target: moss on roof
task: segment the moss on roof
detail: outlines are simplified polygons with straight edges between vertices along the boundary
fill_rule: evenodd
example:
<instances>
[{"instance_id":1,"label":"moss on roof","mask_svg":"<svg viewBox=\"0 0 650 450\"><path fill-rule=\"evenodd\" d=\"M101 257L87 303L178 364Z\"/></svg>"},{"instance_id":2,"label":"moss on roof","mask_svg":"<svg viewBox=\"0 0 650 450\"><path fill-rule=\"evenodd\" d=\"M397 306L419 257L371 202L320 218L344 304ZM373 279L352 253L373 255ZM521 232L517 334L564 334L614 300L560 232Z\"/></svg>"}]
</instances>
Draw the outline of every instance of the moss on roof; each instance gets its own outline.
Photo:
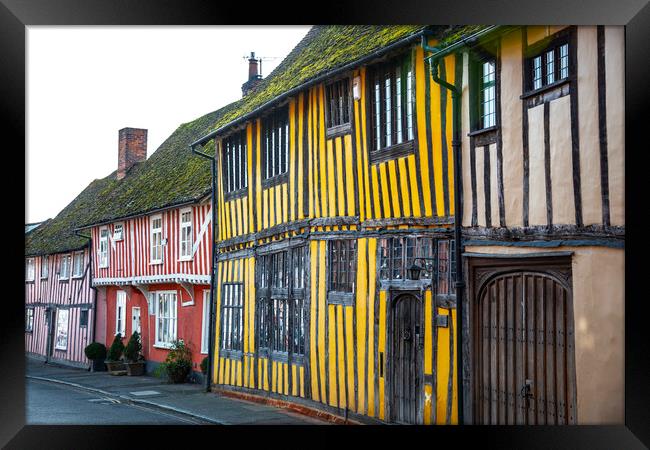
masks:
<instances>
[{"instance_id":1,"label":"moss on roof","mask_svg":"<svg viewBox=\"0 0 650 450\"><path fill-rule=\"evenodd\" d=\"M57 253L79 249L86 245L87 239L77 236L73 230L90 225L107 222L179 204L195 201L210 194L211 171L209 161L190 152L188 145L207 132L209 126L223 114L229 111L234 105L230 105L201 117L191 122L180 125L158 148L146 161L133 166L122 180L116 180L116 171L103 179L95 180L54 218L44 223L26 235L25 255L36 255ZM214 152L213 144L209 144L201 150L207 153ZM82 234L89 234L86 229Z\"/></svg>"},{"instance_id":2,"label":"moss on roof","mask_svg":"<svg viewBox=\"0 0 650 450\"><path fill-rule=\"evenodd\" d=\"M348 26L328 25L326 26L314 26L269 76L262 80L255 90L247 96L236 102L236 107L222 116L212 124L209 132L213 132L232 123L285 93L329 72L334 71L345 65L352 63L401 40L420 33L427 27L422 25L378 26ZM439 26L430 29L446 45L484 27L485 26Z\"/></svg>"}]
</instances>

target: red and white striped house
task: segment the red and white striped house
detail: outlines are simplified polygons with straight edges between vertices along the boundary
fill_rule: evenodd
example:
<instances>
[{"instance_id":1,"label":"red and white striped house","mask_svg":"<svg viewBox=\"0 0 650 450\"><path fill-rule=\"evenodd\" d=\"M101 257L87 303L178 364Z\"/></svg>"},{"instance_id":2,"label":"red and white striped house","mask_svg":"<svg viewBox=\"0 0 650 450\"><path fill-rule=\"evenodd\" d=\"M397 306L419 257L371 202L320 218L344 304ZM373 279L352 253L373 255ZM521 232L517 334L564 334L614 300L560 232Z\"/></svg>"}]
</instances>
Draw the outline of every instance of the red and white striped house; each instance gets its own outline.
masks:
<instances>
[{"instance_id":1,"label":"red and white striped house","mask_svg":"<svg viewBox=\"0 0 650 450\"><path fill-rule=\"evenodd\" d=\"M125 344L134 331L138 330L142 337L143 353L149 370L165 359L173 340L182 339L192 350L194 369L198 373L201 360L208 355L209 339L210 289L212 258L212 225L210 161L192 154L187 145L205 130L205 125L216 113L211 113L188 124L182 125L146 160L147 130L126 128L119 131L118 170L106 178L107 186L99 195L87 221L77 230L89 234L92 244L92 284L97 291L97 340L109 347L117 333L121 334Z\"/></svg>"}]
</instances>

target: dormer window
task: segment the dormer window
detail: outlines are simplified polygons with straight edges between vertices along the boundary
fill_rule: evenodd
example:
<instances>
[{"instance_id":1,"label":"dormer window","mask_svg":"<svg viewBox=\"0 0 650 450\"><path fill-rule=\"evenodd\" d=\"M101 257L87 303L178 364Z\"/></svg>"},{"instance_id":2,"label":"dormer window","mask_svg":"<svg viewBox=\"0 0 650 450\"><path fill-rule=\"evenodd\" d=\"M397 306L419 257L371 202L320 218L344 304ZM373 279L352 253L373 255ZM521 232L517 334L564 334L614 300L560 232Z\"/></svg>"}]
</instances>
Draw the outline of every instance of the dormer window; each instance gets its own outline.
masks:
<instances>
[{"instance_id":1,"label":"dormer window","mask_svg":"<svg viewBox=\"0 0 650 450\"><path fill-rule=\"evenodd\" d=\"M284 181L283 175L288 172L289 140L289 130L288 109L286 106L278 109L262 119L262 134L261 132L263 168L262 172L264 180L268 180L273 179L279 182Z\"/></svg>"}]
</instances>

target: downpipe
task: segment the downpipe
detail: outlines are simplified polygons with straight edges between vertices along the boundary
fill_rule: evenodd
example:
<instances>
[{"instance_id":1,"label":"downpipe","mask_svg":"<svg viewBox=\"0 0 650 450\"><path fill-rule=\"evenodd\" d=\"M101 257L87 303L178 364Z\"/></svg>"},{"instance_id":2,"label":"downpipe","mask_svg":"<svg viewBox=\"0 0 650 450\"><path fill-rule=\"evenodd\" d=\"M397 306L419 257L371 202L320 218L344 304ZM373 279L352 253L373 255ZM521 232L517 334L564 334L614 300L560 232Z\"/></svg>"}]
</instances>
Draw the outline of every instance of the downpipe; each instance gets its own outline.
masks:
<instances>
[{"instance_id":1,"label":"downpipe","mask_svg":"<svg viewBox=\"0 0 650 450\"><path fill-rule=\"evenodd\" d=\"M194 145L190 145L191 152L211 161L211 206L212 234L211 245L212 249L210 286L210 294L209 299L210 303L209 324L209 336L207 368L205 376L205 392L210 392L211 379L212 373L214 349L215 345L214 338L214 324L216 312L216 301L214 301L214 292L216 265L216 198L215 194L216 182L216 146L214 157L196 150Z\"/></svg>"},{"instance_id":2,"label":"downpipe","mask_svg":"<svg viewBox=\"0 0 650 450\"><path fill-rule=\"evenodd\" d=\"M429 62L432 79L438 84L451 92L452 100L452 146L454 157L454 205L455 209L454 216L454 231L456 266L456 279L455 283L456 295L456 308L457 314L456 328L457 358L456 362L457 372L458 424L464 424L464 394L463 371L463 298L465 285L464 280L462 260L462 243L461 224L462 216L460 196L460 192L461 132L461 117L460 102L461 92L458 87L440 78L439 73L439 61L444 56L438 48L427 46L426 37L422 37L422 44L423 49L434 54ZM456 54L456 65L458 62L458 54Z\"/></svg>"}]
</instances>

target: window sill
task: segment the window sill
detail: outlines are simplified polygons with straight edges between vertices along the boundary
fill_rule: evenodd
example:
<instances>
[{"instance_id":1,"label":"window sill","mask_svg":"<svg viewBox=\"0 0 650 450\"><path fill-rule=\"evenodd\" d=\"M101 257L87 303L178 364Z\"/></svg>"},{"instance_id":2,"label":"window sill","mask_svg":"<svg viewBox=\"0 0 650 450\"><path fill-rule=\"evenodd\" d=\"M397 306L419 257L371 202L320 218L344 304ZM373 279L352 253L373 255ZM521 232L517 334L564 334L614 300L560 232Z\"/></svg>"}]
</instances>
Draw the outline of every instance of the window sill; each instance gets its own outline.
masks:
<instances>
[{"instance_id":1,"label":"window sill","mask_svg":"<svg viewBox=\"0 0 650 450\"><path fill-rule=\"evenodd\" d=\"M69 278L60 278L59 281L60 282L68 283L69 282Z\"/></svg>"},{"instance_id":2,"label":"window sill","mask_svg":"<svg viewBox=\"0 0 650 450\"><path fill-rule=\"evenodd\" d=\"M178 259L177 258L177 262L193 262L193 257L183 257Z\"/></svg>"},{"instance_id":3,"label":"window sill","mask_svg":"<svg viewBox=\"0 0 650 450\"><path fill-rule=\"evenodd\" d=\"M101 265L97 267L100 269L106 269L110 267L108 265L102 266Z\"/></svg>"},{"instance_id":4,"label":"window sill","mask_svg":"<svg viewBox=\"0 0 650 450\"><path fill-rule=\"evenodd\" d=\"M163 263L163 261L161 260L159 261L152 261L148 264L151 266L156 265L162 265Z\"/></svg>"},{"instance_id":5,"label":"window sill","mask_svg":"<svg viewBox=\"0 0 650 450\"><path fill-rule=\"evenodd\" d=\"M261 184L262 188L267 188L275 186L284 183L288 181L288 171L270 178L264 179L262 180Z\"/></svg>"},{"instance_id":6,"label":"window sill","mask_svg":"<svg viewBox=\"0 0 650 450\"><path fill-rule=\"evenodd\" d=\"M326 129L326 139L330 139L345 135L351 133L351 123L347 123L337 126L332 127Z\"/></svg>"},{"instance_id":7,"label":"window sill","mask_svg":"<svg viewBox=\"0 0 650 450\"><path fill-rule=\"evenodd\" d=\"M63 352L67 352L67 347L63 348L54 347L54 350Z\"/></svg>"},{"instance_id":8,"label":"window sill","mask_svg":"<svg viewBox=\"0 0 650 450\"><path fill-rule=\"evenodd\" d=\"M181 306L185 307L183 306L191 306L195 305L195 302L194 301L191 301L187 302L183 302L182 301Z\"/></svg>"},{"instance_id":9,"label":"window sill","mask_svg":"<svg viewBox=\"0 0 650 450\"><path fill-rule=\"evenodd\" d=\"M244 197L248 194L247 193L248 187L247 186L240 189L233 191L224 193L224 201L228 201Z\"/></svg>"},{"instance_id":10,"label":"window sill","mask_svg":"<svg viewBox=\"0 0 650 450\"><path fill-rule=\"evenodd\" d=\"M33 330L27 330L26 328L25 332L28 333L33 334Z\"/></svg>"},{"instance_id":11,"label":"window sill","mask_svg":"<svg viewBox=\"0 0 650 450\"><path fill-rule=\"evenodd\" d=\"M72 276L72 279L79 279L83 278L83 274L79 275L76 275Z\"/></svg>"},{"instance_id":12,"label":"window sill","mask_svg":"<svg viewBox=\"0 0 650 450\"><path fill-rule=\"evenodd\" d=\"M34 284L35 282L35 280L25 280L25 283L30 284Z\"/></svg>"},{"instance_id":13,"label":"window sill","mask_svg":"<svg viewBox=\"0 0 650 450\"><path fill-rule=\"evenodd\" d=\"M558 87L573 81L574 77L570 76L562 79L550 84L541 87L541 88L523 93L520 97L522 100L553 90Z\"/></svg>"},{"instance_id":14,"label":"window sill","mask_svg":"<svg viewBox=\"0 0 650 450\"><path fill-rule=\"evenodd\" d=\"M377 150L370 150L370 163L375 164L409 155L413 153L415 148L413 140L398 144L397 144Z\"/></svg>"},{"instance_id":15,"label":"window sill","mask_svg":"<svg viewBox=\"0 0 650 450\"><path fill-rule=\"evenodd\" d=\"M47 280L48 278L48 276L44 276L46 277L40 277L41 282L43 280Z\"/></svg>"},{"instance_id":16,"label":"window sill","mask_svg":"<svg viewBox=\"0 0 650 450\"><path fill-rule=\"evenodd\" d=\"M157 343L156 343L152 346L155 348L166 350L170 350L171 348L171 344Z\"/></svg>"},{"instance_id":17,"label":"window sill","mask_svg":"<svg viewBox=\"0 0 650 450\"><path fill-rule=\"evenodd\" d=\"M497 137L498 126L493 126L491 127L473 131L466 135L474 139L474 146L479 147L496 143Z\"/></svg>"}]
</instances>

